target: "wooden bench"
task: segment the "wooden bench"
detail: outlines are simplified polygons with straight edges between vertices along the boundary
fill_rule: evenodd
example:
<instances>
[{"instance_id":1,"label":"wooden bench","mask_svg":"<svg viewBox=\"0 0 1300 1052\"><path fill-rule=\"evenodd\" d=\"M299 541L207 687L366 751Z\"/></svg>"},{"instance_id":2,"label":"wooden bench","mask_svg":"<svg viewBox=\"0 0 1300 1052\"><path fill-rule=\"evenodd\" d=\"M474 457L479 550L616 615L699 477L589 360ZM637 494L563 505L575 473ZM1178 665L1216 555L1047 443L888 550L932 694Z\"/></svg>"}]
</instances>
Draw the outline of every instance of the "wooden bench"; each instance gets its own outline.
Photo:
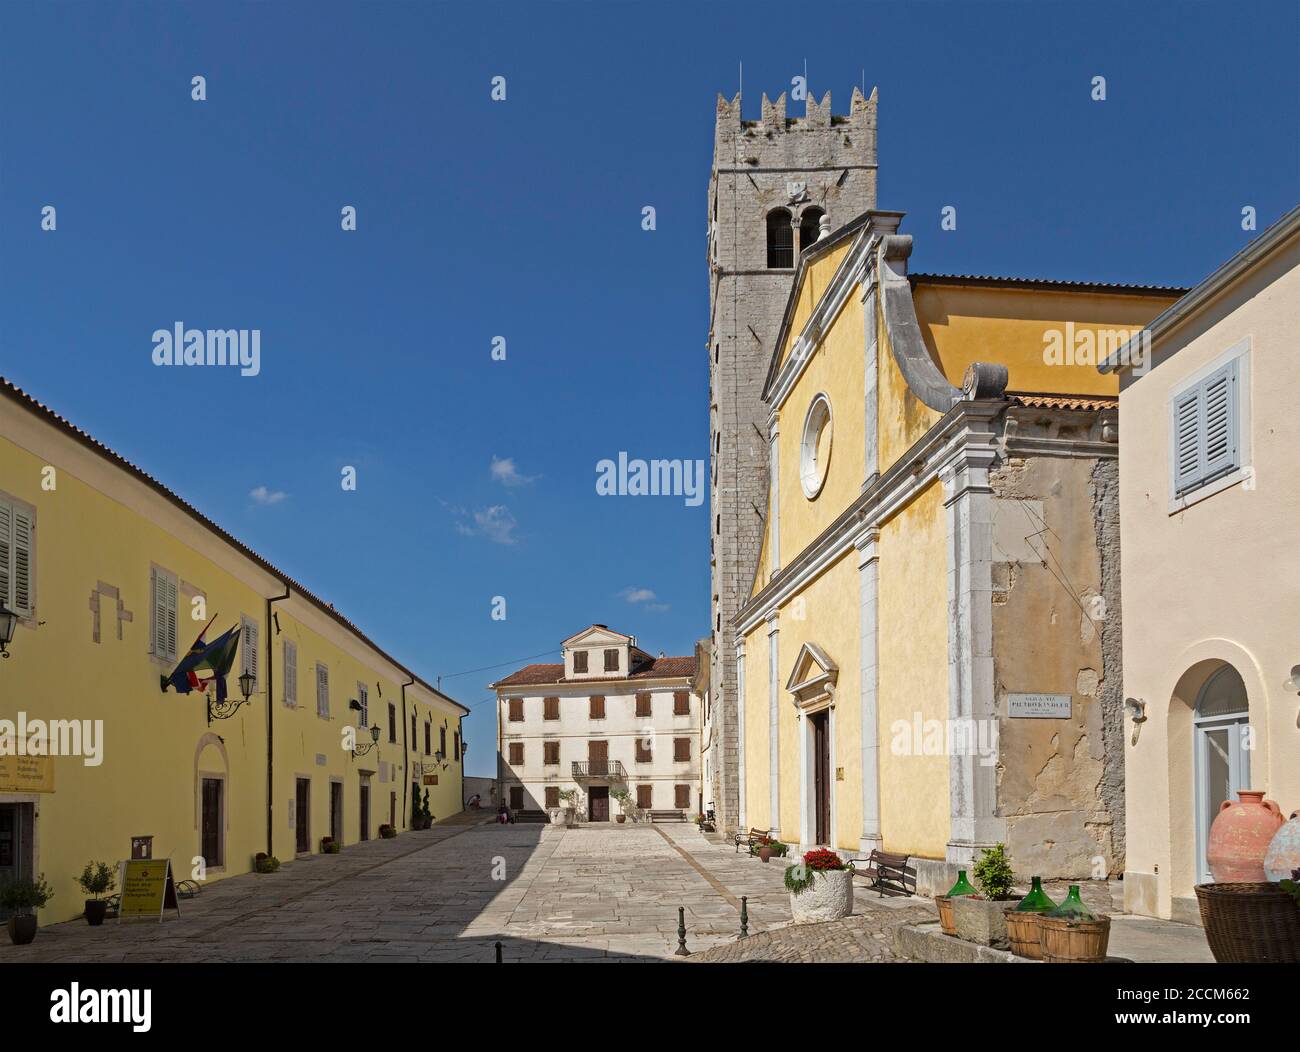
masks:
<instances>
[{"instance_id":1,"label":"wooden bench","mask_svg":"<svg viewBox=\"0 0 1300 1052\"><path fill-rule=\"evenodd\" d=\"M686 821L685 812L681 810L652 810L648 812L651 823L666 822L682 822Z\"/></svg>"},{"instance_id":2,"label":"wooden bench","mask_svg":"<svg viewBox=\"0 0 1300 1052\"><path fill-rule=\"evenodd\" d=\"M767 830L762 829L750 828L747 833L741 832L737 832L732 839L737 853L741 845L752 847L755 842L760 843L769 839L769 834Z\"/></svg>"},{"instance_id":3,"label":"wooden bench","mask_svg":"<svg viewBox=\"0 0 1300 1052\"><path fill-rule=\"evenodd\" d=\"M511 812L513 818L516 823L545 823L549 822L549 818L546 812L542 810L534 810L523 809Z\"/></svg>"},{"instance_id":4,"label":"wooden bench","mask_svg":"<svg viewBox=\"0 0 1300 1052\"><path fill-rule=\"evenodd\" d=\"M871 883L871 887L878 890L881 897L887 894L912 896L915 892L915 870L909 867L910 856L886 853L873 848L867 859L854 859L850 860L855 866L857 874L867 877ZM907 887L910 879L911 888Z\"/></svg>"}]
</instances>

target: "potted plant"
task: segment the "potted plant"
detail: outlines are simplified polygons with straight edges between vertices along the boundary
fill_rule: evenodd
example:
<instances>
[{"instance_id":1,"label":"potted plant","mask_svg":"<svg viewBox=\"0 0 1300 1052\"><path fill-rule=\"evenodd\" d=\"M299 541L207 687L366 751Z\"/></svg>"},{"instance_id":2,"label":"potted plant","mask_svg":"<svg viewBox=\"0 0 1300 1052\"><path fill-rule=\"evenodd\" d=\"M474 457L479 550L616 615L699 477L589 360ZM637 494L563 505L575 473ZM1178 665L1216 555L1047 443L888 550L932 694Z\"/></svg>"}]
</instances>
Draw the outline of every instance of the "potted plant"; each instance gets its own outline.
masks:
<instances>
[{"instance_id":1,"label":"potted plant","mask_svg":"<svg viewBox=\"0 0 1300 1052\"><path fill-rule=\"evenodd\" d=\"M106 862L87 862L81 875L76 879L84 892L92 897L85 901L84 915L90 926L101 926L107 910L107 903L101 896L115 889L116 881L115 874Z\"/></svg>"},{"instance_id":2,"label":"potted plant","mask_svg":"<svg viewBox=\"0 0 1300 1052\"><path fill-rule=\"evenodd\" d=\"M423 798L417 793L413 802L411 825L412 830L426 830L431 828L433 817L429 807L429 792L427 786L423 793Z\"/></svg>"},{"instance_id":3,"label":"potted plant","mask_svg":"<svg viewBox=\"0 0 1300 1052\"><path fill-rule=\"evenodd\" d=\"M1005 916L1007 911L1014 908L1011 893L1014 875L1003 844L998 842L994 847L984 849L972 868L976 884L983 894L959 896L951 900L953 922L957 936L963 940L1000 949L1007 949L1010 943Z\"/></svg>"},{"instance_id":4,"label":"potted plant","mask_svg":"<svg viewBox=\"0 0 1300 1052\"><path fill-rule=\"evenodd\" d=\"M321 853L335 854L340 852L340 844L331 836L327 835L322 837L320 843Z\"/></svg>"},{"instance_id":5,"label":"potted plant","mask_svg":"<svg viewBox=\"0 0 1300 1052\"><path fill-rule=\"evenodd\" d=\"M392 839L397 837L397 830L390 824L381 824L378 831L380 838L387 839Z\"/></svg>"},{"instance_id":6,"label":"potted plant","mask_svg":"<svg viewBox=\"0 0 1300 1052\"><path fill-rule=\"evenodd\" d=\"M802 924L841 919L853 911L853 864L845 863L835 852L825 849L815 849L804 854L802 861L786 868L783 880L789 893L794 923Z\"/></svg>"},{"instance_id":7,"label":"potted plant","mask_svg":"<svg viewBox=\"0 0 1300 1052\"><path fill-rule=\"evenodd\" d=\"M612 792L611 795L620 806L620 812L616 817L616 822L622 824L626 822L627 818L627 814L631 806L631 798L627 790L619 789Z\"/></svg>"},{"instance_id":8,"label":"potted plant","mask_svg":"<svg viewBox=\"0 0 1300 1052\"><path fill-rule=\"evenodd\" d=\"M765 863L773 857L783 858L788 854L789 846L777 840L773 840L769 837L765 837L760 841L750 842L750 855L756 855Z\"/></svg>"},{"instance_id":9,"label":"potted plant","mask_svg":"<svg viewBox=\"0 0 1300 1052\"><path fill-rule=\"evenodd\" d=\"M44 907L53 896L53 892L41 873L35 880L25 879L13 879L0 886L0 909L11 911L13 915L9 918L7 927L12 944L23 945L32 942L37 932L37 922L36 911Z\"/></svg>"},{"instance_id":10,"label":"potted plant","mask_svg":"<svg viewBox=\"0 0 1300 1052\"><path fill-rule=\"evenodd\" d=\"M577 789L560 789L558 795L562 805L553 817L554 822L570 827L574 824L578 794Z\"/></svg>"},{"instance_id":11,"label":"potted plant","mask_svg":"<svg viewBox=\"0 0 1300 1052\"><path fill-rule=\"evenodd\" d=\"M277 871L280 867L280 861L276 857L263 852L259 852L255 855L254 862L254 869L257 873L268 874Z\"/></svg>"}]
</instances>

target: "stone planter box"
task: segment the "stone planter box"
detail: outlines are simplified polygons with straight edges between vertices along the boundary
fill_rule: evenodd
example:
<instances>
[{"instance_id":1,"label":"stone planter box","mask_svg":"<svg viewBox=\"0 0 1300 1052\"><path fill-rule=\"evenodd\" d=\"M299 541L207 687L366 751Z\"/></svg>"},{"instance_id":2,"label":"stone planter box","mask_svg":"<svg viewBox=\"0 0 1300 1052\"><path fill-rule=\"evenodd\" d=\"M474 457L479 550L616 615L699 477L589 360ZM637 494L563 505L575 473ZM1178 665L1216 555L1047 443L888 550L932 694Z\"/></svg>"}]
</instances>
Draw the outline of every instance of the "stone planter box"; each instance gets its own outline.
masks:
<instances>
[{"instance_id":1,"label":"stone planter box","mask_svg":"<svg viewBox=\"0 0 1300 1052\"><path fill-rule=\"evenodd\" d=\"M812 885L798 894L790 894L791 909L794 923L799 924L815 923L840 919L851 914L853 907L853 872L849 870L817 871Z\"/></svg>"},{"instance_id":2,"label":"stone planter box","mask_svg":"<svg viewBox=\"0 0 1300 1052\"><path fill-rule=\"evenodd\" d=\"M950 900L952 908L954 925L959 939L977 944L1003 950L1009 949L1010 942L1004 913L1016 906L1015 900L993 901L966 896Z\"/></svg>"}]
</instances>

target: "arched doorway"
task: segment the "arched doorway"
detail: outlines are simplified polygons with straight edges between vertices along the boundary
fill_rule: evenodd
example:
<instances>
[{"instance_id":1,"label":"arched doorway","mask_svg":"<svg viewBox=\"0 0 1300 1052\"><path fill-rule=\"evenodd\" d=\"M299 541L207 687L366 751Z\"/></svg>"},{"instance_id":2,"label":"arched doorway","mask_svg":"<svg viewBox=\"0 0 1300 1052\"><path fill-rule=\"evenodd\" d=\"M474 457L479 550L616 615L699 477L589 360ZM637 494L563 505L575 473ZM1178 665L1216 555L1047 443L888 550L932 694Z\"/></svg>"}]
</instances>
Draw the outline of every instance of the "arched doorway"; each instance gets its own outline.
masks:
<instances>
[{"instance_id":1,"label":"arched doorway","mask_svg":"<svg viewBox=\"0 0 1300 1052\"><path fill-rule=\"evenodd\" d=\"M1224 664L1208 677L1198 693L1193 716L1193 737L1195 777L1197 854L1195 875L1198 883L1212 880L1206 857L1210 827L1225 800L1236 800L1238 791L1250 787L1249 706L1245 685L1241 676L1232 665Z\"/></svg>"}]
</instances>

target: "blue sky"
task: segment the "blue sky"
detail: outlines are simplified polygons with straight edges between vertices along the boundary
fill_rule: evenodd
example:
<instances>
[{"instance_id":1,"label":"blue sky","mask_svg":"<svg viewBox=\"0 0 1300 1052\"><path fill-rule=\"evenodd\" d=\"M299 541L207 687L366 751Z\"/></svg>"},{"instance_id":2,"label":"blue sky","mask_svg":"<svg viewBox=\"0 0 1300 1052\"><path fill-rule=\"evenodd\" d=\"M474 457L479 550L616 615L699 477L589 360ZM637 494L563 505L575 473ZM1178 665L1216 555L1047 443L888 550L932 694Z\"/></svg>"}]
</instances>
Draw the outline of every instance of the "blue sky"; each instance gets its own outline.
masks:
<instances>
[{"instance_id":1,"label":"blue sky","mask_svg":"<svg viewBox=\"0 0 1300 1052\"><path fill-rule=\"evenodd\" d=\"M97 3L5 4L0 11L0 372L136 462L345 612L409 665L469 705L470 773L491 773L494 727L485 684L594 620L637 634L647 650L686 653L709 628L708 509L669 497L597 497L595 464L604 457L708 458L706 197L716 91L734 94L743 60L746 118L801 73L843 113L854 84L880 88L879 206L906 211L915 270L1191 284L1242 246L1241 208L1257 208L1260 230L1296 202L1300 163L1296 4L792 3ZM261 329L259 377L151 365L152 333L180 321L198 327ZM958 230L939 232L940 209L957 206ZM342 465L358 467L357 492L340 489ZM340 230L342 206L358 208L358 231ZM40 230L42 206L57 207L57 232ZM192 76L207 77L207 102L191 101ZM1107 77L1107 101L1089 99L1093 76ZM495 75L507 77L506 102L489 99ZM506 362L491 361L492 337L507 338ZM489 618L495 595L507 597L507 620ZM657 230L641 230L643 206L656 208Z\"/></svg>"}]
</instances>

